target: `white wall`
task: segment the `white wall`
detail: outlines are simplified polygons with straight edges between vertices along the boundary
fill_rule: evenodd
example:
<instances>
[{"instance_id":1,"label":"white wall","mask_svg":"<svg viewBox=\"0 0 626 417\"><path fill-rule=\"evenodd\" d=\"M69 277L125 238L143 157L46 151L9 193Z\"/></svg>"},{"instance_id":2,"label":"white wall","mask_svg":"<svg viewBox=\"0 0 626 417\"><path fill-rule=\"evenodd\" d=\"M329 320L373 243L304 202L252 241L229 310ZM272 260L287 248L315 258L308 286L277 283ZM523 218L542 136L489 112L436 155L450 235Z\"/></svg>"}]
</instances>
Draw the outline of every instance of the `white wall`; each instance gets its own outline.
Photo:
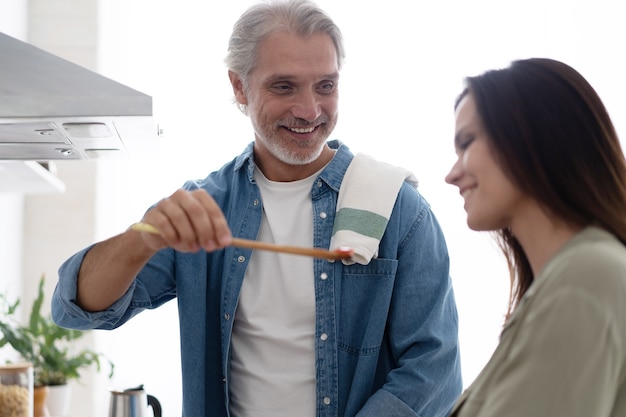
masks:
<instances>
[{"instance_id":1,"label":"white wall","mask_svg":"<svg viewBox=\"0 0 626 417\"><path fill-rule=\"evenodd\" d=\"M22 230L23 208L23 197L19 195L6 194L0 193L0 293L6 294L7 300L11 302L22 296L21 268L22 264ZM5 351L0 351L0 363L3 363L5 359L13 356Z\"/></svg>"},{"instance_id":2,"label":"white wall","mask_svg":"<svg viewBox=\"0 0 626 417\"><path fill-rule=\"evenodd\" d=\"M451 257L451 269L460 313L463 371L466 385L472 381L489 357L496 343L508 296L508 272L487 236L467 230L461 197L442 180L453 161L453 102L463 77L506 64L512 59L534 56L547 56L564 60L583 72L602 96L622 137L626 137L625 81L626 65L621 56L626 29L619 20L618 2L610 0L527 0L521 3L492 0L425 2L402 0L348 2L319 0L319 4L332 14L345 34L348 57L341 79L341 117L333 137L341 139L355 151L363 151L414 170L421 181L421 191L431 203L447 236ZM231 104L231 93L223 63L228 36L235 20L252 0L212 2L150 0L107 0L99 2L97 67L100 72L154 97L155 114L165 133L165 158L152 162L99 162L94 182L97 192L84 208L95 216L90 227L94 240L111 236L141 217L144 210L159 198L168 195L187 178L201 178L238 153L252 138L248 120ZM163 401L165 415L180 415L180 378L175 304L170 303L158 311L144 313L117 331L95 333L93 341L116 361L118 373L112 382L100 375L90 377L91 395L77 400L94 405L93 417L106 417L107 386L130 386L139 382ZM77 186L68 183L68 195L81 195ZM39 200L40 205L63 203Z\"/></svg>"},{"instance_id":3,"label":"white wall","mask_svg":"<svg viewBox=\"0 0 626 417\"><path fill-rule=\"evenodd\" d=\"M0 193L0 293L6 294L8 300L12 301L22 296L22 241L23 195ZM26 0L0 0L0 31L16 38L23 39L26 34ZM0 364L7 359L16 359L13 353L3 349L0 353ZM1 166L0 175L3 175Z\"/></svg>"},{"instance_id":4,"label":"white wall","mask_svg":"<svg viewBox=\"0 0 626 417\"><path fill-rule=\"evenodd\" d=\"M0 31L13 37L20 39L26 39L27 31L27 0L0 0Z\"/></svg>"}]
</instances>

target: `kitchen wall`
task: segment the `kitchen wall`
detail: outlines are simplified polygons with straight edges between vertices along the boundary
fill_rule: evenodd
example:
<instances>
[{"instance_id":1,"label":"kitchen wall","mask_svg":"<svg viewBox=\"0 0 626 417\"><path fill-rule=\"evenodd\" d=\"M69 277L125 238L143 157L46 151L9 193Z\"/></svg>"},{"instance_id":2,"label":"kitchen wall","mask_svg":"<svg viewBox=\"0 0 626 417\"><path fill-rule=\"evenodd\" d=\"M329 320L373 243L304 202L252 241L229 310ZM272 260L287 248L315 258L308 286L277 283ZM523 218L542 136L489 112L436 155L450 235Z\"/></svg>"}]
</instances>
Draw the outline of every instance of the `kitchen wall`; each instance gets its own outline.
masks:
<instances>
[{"instance_id":1,"label":"kitchen wall","mask_svg":"<svg viewBox=\"0 0 626 417\"><path fill-rule=\"evenodd\" d=\"M23 291L22 278L22 248L23 236L22 232L24 199L23 195L0 193L0 293L5 293L10 301L22 296ZM26 36L27 0L0 0L0 30L15 37L22 38ZM0 362L15 356L5 350L0 352ZM0 175L4 174L0 167Z\"/></svg>"},{"instance_id":2,"label":"kitchen wall","mask_svg":"<svg viewBox=\"0 0 626 417\"><path fill-rule=\"evenodd\" d=\"M22 275L22 247L23 237L22 233L23 211L24 200L22 195L4 194L0 193L0 255L1 259L0 264L0 293L6 294L9 300L14 300L22 295L22 281L20 278ZM0 362L12 355L6 352L0 352Z\"/></svg>"},{"instance_id":3,"label":"kitchen wall","mask_svg":"<svg viewBox=\"0 0 626 417\"><path fill-rule=\"evenodd\" d=\"M26 315L35 296L39 277L43 274L46 278L46 299L43 310L49 310L49 301L57 279L57 269L68 256L92 242L123 230L132 222L140 218L143 212L156 198L144 192L137 203L133 203L133 187L148 189L140 184L147 179L135 173L141 163L81 161L60 161L55 164L56 174L65 184L66 191L62 193L28 195L18 194L0 194L0 257L0 291L7 292L10 298L22 297ZM124 389L142 384L162 401L166 416L180 415L181 392L176 309L173 303L145 319L139 317L119 331L91 332L79 342L77 349L86 346L105 353L117 366L113 379L106 378L106 368L100 373L90 369L82 373L80 382L74 381L70 417L104 417L108 415L109 389ZM99 33L101 26L100 2L93 0L32 0L23 2L0 0L0 30L92 70L98 70L100 55ZM8 349L2 349L0 359L15 358ZM155 172L161 165L153 164L152 168L145 168L146 173ZM140 207L133 211L134 204Z\"/></svg>"},{"instance_id":4,"label":"kitchen wall","mask_svg":"<svg viewBox=\"0 0 626 417\"><path fill-rule=\"evenodd\" d=\"M23 40L27 34L27 20L28 0L0 0L0 30L5 33Z\"/></svg>"}]
</instances>

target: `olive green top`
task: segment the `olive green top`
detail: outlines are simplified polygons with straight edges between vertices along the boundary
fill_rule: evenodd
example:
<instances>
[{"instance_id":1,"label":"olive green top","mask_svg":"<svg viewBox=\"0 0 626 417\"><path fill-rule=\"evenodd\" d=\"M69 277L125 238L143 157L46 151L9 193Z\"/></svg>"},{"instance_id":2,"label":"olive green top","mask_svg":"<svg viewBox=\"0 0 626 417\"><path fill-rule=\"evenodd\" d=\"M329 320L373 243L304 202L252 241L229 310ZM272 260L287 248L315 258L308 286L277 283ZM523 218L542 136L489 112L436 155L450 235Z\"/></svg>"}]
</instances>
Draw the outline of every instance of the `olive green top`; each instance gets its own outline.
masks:
<instances>
[{"instance_id":1,"label":"olive green top","mask_svg":"<svg viewBox=\"0 0 626 417\"><path fill-rule=\"evenodd\" d=\"M461 396L453 409L451 417L626 417L626 247L612 235L596 227L588 227L571 239L547 264L524 297L503 329L498 346L489 362L471 385Z\"/></svg>"}]
</instances>

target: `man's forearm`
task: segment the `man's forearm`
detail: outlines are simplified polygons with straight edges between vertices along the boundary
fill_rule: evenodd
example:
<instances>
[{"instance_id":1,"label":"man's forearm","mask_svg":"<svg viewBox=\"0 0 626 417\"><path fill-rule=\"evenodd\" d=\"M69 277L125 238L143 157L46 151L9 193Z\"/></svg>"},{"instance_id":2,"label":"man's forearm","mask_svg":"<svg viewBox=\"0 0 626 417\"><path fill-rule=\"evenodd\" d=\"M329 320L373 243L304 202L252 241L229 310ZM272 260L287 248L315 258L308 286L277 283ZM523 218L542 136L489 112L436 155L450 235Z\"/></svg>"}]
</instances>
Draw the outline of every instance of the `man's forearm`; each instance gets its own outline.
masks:
<instances>
[{"instance_id":1,"label":"man's forearm","mask_svg":"<svg viewBox=\"0 0 626 417\"><path fill-rule=\"evenodd\" d=\"M125 293L140 270L153 255L156 251L146 246L141 237L141 233L134 231L126 231L126 232L97 244L89 250L84 259L78 275L77 304L86 311L102 311L109 307Z\"/></svg>"}]
</instances>

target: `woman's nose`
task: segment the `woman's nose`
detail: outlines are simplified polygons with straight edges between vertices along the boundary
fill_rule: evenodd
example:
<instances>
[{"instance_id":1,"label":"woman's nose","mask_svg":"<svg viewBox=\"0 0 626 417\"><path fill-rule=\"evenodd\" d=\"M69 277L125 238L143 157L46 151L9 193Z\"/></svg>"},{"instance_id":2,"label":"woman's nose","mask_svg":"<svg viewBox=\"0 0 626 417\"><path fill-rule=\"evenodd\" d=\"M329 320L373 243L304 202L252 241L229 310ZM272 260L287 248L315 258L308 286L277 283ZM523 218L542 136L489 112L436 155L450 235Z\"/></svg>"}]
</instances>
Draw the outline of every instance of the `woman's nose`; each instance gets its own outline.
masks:
<instances>
[{"instance_id":1,"label":"woman's nose","mask_svg":"<svg viewBox=\"0 0 626 417\"><path fill-rule=\"evenodd\" d=\"M457 158L457 159L446 176L445 179L446 183L454 185L458 180L462 174L461 165L461 158Z\"/></svg>"}]
</instances>

